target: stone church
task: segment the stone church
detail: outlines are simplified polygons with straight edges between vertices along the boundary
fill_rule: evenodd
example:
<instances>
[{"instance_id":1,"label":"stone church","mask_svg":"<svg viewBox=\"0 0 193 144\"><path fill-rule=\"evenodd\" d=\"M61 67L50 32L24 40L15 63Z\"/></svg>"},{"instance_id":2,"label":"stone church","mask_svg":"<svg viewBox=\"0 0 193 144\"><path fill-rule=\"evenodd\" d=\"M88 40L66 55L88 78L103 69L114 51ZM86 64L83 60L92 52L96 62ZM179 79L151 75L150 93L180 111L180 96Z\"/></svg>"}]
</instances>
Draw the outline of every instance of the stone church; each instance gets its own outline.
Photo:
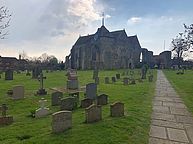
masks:
<instances>
[{"instance_id":1,"label":"stone church","mask_svg":"<svg viewBox=\"0 0 193 144\"><path fill-rule=\"evenodd\" d=\"M93 69L97 67L97 68L104 69L113 69L126 68L130 67L130 68L134 67L139 64L140 60L141 48L140 44L136 35L134 36L127 36L125 30L122 30L110 32L109 31L103 24L97 31L96 33L91 35L85 36L80 36L72 48L71 51L70 55L66 57L66 66L67 68L80 69L84 70L85 69Z\"/></svg>"}]
</instances>

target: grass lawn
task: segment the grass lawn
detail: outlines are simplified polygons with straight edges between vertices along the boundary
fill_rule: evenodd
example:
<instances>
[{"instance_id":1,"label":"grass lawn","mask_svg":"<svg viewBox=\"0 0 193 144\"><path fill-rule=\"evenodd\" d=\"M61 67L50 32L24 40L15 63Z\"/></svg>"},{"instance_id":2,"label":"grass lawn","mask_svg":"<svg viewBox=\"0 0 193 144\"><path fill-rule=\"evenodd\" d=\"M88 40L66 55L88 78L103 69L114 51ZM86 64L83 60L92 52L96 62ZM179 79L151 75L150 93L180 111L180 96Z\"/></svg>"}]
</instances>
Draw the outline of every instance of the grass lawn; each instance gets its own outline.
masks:
<instances>
[{"instance_id":1,"label":"grass lawn","mask_svg":"<svg viewBox=\"0 0 193 144\"><path fill-rule=\"evenodd\" d=\"M51 134L51 114L47 117L38 119L29 117L30 111L39 107L38 101L40 100L41 96L34 96L34 94L39 87L39 82L31 77L27 77L24 73L18 74L14 73L14 81L5 81L3 75L0 81L0 104L5 103L9 106L8 114L14 116L14 123L8 126L0 126L0 143L3 144L18 144L16 143L29 144L33 143L36 144L40 143L45 144L95 144L144 144L148 143L149 130L150 126L150 120L152 109L152 98L154 94L155 80L151 83L146 80L142 83L137 82L137 85L132 85L124 86L120 80L114 84L104 84L104 76L114 76L118 71L121 72L121 70L116 71L100 71L99 75L100 79L100 84L98 87L98 94L104 93L109 95L109 104L102 107L102 121L91 124L85 124L85 110L81 108L74 110L72 114L72 128L60 134ZM45 85L48 95L44 96L48 101L47 105L50 109L52 113L59 111L59 106L53 107L52 108L50 99L52 91L49 88L66 86L66 76L64 71L57 71L50 73L45 73L46 78ZM25 99L15 101L6 95L7 90L12 88L13 85L17 85L19 84L25 86ZM114 118L110 117L110 104L116 101L122 101L125 105L125 116L121 118ZM90 82L93 82L92 77L92 71L78 71L80 85L83 86ZM156 78L156 71L154 71L154 78ZM83 93L81 93L81 99L83 99Z\"/></svg>"},{"instance_id":2,"label":"grass lawn","mask_svg":"<svg viewBox=\"0 0 193 144\"><path fill-rule=\"evenodd\" d=\"M177 76L176 71L170 70L164 70L164 72L166 76L170 82L176 90L183 100L186 106L188 107L189 111L191 111L193 114L193 72L192 70L188 70L184 72L186 73L182 75L178 75Z\"/></svg>"}]
</instances>

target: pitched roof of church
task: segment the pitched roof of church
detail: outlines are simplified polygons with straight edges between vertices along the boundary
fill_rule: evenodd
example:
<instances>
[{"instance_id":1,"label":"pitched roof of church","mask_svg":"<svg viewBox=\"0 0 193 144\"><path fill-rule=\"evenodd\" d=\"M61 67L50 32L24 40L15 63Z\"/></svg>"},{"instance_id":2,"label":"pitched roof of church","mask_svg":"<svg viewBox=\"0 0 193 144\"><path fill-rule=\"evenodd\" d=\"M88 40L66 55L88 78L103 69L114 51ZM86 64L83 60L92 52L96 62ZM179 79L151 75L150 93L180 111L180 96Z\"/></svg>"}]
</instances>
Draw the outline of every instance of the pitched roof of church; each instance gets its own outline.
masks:
<instances>
[{"instance_id":1,"label":"pitched roof of church","mask_svg":"<svg viewBox=\"0 0 193 144\"><path fill-rule=\"evenodd\" d=\"M136 43L136 41L139 43L138 39L136 35L132 36L130 36L128 37L125 31L126 30L121 30L110 32L108 30L105 26L100 26L102 27L98 28L97 32L94 34L86 36L80 36L76 42L75 45L84 44L92 41L96 35L99 37L105 37L118 39L116 38L126 38L123 40L127 40L127 43L128 41L131 45L132 44Z\"/></svg>"}]
</instances>

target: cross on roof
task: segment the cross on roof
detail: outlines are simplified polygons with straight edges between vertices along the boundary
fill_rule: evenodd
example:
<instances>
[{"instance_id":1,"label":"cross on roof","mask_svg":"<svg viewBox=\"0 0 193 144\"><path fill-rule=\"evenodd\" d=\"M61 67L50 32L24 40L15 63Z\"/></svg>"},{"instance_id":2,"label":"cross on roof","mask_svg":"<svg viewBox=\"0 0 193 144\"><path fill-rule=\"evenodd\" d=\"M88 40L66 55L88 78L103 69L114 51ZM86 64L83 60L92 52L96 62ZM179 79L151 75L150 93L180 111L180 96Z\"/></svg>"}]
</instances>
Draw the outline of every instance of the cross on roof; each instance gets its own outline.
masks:
<instances>
[{"instance_id":1,"label":"cross on roof","mask_svg":"<svg viewBox=\"0 0 193 144\"><path fill-rule=\"evenodd\" d=\"M5 117L6 117L6 111L8 110L8 106L7 108L6 104L2 104L2 106L0 106L0 111L2 112L2 116Z\"/></svg>"}]
</instances>

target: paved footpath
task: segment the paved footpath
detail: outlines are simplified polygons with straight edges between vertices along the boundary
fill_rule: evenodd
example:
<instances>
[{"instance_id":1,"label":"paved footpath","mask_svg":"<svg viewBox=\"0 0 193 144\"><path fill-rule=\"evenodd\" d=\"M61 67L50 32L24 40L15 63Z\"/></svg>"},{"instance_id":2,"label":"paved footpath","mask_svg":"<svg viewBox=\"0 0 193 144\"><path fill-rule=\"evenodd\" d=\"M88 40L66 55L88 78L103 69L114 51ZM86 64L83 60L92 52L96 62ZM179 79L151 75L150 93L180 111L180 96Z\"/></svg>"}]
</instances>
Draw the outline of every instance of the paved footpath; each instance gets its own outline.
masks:
<instances>
[{"instance_id":1,"label":"paved footpath","mask_svg":"<svg viewBox=\"0 0 193 144\"><path fill-rule=\"evenodd\" d=\"M179 96L168 81L162 71L158 70L155 95L153 102L153 110L151 124L150 133L149 144L193 144L193 119L192 115L188 112L187 108Z\"/></svg>"}]
</instances>

